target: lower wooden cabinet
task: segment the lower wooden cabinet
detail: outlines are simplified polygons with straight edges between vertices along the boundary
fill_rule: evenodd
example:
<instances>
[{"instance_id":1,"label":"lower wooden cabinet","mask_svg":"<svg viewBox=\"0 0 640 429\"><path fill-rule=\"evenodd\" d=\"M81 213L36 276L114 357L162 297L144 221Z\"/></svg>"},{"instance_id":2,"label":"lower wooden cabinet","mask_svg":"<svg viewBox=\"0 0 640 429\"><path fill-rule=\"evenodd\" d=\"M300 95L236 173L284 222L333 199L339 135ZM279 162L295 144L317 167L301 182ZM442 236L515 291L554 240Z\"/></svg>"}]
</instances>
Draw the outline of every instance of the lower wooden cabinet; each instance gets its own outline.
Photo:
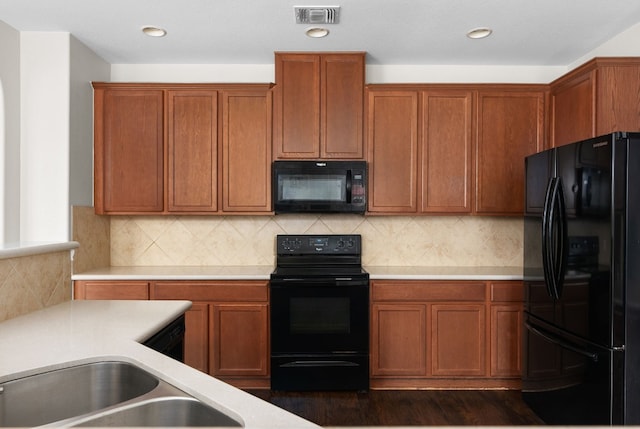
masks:
<instances>
[{"instance_id":1,"label":"lower wooden cabinet","mask_svg":"<svg viewBox=\"0 0 640 429\"><path fill-rule=\"evenodd\" d=\"M270 388L269 349L268 296L268 281L74 281L75 299L122 299L189 300L193 302L192 307L185 314L186 325L184 358L187 365L214 376L240 388Z\"/></svg>"},{"instance_id":2,"label":"lower wooden cabinet","mask_svg":"<svg viewBox=\"0 0 640 429\"><path fill-rule=\"evenodd\" d=\"M209 305L202 303L193 303L191 309L186 312L185 317L185 336L184 359L186 364L203 372L209 372L209 319Z\"/></svg>"},{"instance_id":3,"label":"lower wooden cabinet","mask_svg":"<svg viewBox=\"0 0 640 429\"><path fill-rule=\"evenodd\" d=\"M522 332L522 281L418 281L372 280L371 285L370 370L372 389L432 388L519 388ZM168 299L191 300L193 304L186 314L185 363L195 368L241 388L270 388L268 281L186 281L75 281L75 299Z\"/></svg>"},{"instance_id":4,"label":"lower wooden cabinet","mask_svg":"<svg viewBox=\"0 0 640 429\"><path fill-rule=\"evenodd\" d=\"M485 327L485 307L484 303L458 304L445 303L431 305L431 374L435 376L486 376L485 353L486 344Z\"/></svg>"},{"instance_id":5,"label":"lower wooden cabinet","mask_svg":"<svg viewBox=\"0 0 640 429\"><path fill-rule=\"evenodd\" d=\"M269 349L268 345L269 339L267 332L268 320L268 309L267 304L213 304L209 306L210 318L211 343L210 374L221 377L264 377L268 376Z\"/></svg>"},{"instance_id":6,"label":"lower wooden cabinet","mask_svg":"<svg viewBox=\"0 0 640 429\"><path fill-rule=\"evenodd\" d=\"M270 387L268 311L268 281L158 281L151 284L150 293L151 299L184 299L193 301L193 306L187 313L187 321L185 343L185 363L238 387L245 388L266 388Z\"/></svg>"},{"instance_id":7,"label":"lower wooden cabinet","mask_svg":"<svg viewBox=\"0 0 640 429\"><path fill-rule=\"evenodd\" d=\"M371 287L372 306L371 319L371 388L518 388L520 384L520 355L522 323L522 283L517 281L489 282L467 281L458 282L444 281L409 281L373 280Z\"/></svg>"}]
</instances>

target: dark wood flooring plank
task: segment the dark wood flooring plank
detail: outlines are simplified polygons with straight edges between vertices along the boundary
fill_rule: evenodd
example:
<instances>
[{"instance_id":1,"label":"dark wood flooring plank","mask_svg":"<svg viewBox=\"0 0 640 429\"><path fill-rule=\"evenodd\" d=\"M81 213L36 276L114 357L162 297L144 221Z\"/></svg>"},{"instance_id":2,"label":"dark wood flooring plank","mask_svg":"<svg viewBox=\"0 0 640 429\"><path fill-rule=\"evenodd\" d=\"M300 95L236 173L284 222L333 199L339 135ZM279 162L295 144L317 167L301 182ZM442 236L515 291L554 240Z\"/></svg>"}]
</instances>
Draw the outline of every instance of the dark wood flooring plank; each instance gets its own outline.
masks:
<instances>
[{"instance_id":1,"label":"dark wood flooring plank","mask_svg":"<svg viewBox=\"0 0 640 429\"><path fill-rule=\"evenodd\" d=\"M520 391L500 391L486 390L474 391L458 390L454 391L438 390L402 390L398 391L376 390L365 392L273 392L266 390L250 390L251 394L313 422L321 426L451 426L474 425L492 426L509 425L540 425L544 423L522 401Z\"/></svg>"}]
</instances>

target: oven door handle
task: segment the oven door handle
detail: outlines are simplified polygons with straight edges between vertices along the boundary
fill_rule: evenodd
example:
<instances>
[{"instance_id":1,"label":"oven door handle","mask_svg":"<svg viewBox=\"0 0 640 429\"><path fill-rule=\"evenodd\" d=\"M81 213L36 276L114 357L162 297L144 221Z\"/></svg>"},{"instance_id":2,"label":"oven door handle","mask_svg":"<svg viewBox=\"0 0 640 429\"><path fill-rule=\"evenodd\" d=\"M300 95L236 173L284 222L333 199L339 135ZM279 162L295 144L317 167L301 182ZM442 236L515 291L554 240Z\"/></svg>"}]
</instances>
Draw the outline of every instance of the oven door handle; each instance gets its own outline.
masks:
<instances>
[{"instance_id":1,"label":"oven door handle","mask_svg":"<svg viewBox=\"0 0 640 429\"><path fill-rule=\"evenodd\" d=\"M353 362L346 361L324 360L311 360L309 361L296 361L287 363L279 366L283 368L308 367L356 367L360 365Z\"/></svg>"}]
</instances>

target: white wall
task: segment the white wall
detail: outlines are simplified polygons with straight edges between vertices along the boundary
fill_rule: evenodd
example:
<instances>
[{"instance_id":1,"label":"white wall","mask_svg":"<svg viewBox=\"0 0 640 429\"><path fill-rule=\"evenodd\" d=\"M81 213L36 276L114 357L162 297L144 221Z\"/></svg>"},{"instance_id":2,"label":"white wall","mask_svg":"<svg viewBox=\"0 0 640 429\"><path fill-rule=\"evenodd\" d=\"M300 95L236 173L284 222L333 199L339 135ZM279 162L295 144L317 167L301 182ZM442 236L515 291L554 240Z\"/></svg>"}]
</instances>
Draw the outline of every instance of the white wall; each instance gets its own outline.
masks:
<instances>
[{"instance_id":1,"label":"white wall","mask_svg":"<svg viewBox=\"0 0 640 429\"><path fill-rule=\"evenodd\" d=\"M70 204L91 205L93 200L93 144L92 119L93 105L91 80L109 80L110 66L67 32L22 32L20 52L21 121L20 200L20 242L67 241L71 237L70 214Z\"/></svg>"},{"instance_id":2,"label":"white wall","mask_svg":"<svg viewBox=\"0 0 640 429\"><path fill-rule=\"evenodd\" d=\"M19 64L20 54L20 33L0 20L0 82L2 88L4 103L4 133L0 128L0 242L19 242L20 206L20 125L20 68Z\"/></svg>"},{"instance_id":3,"label":"white wall","mask_svg":"<svg viewBox=\"0 0 640 429\"><path fill-rule=\"evenodd\" d=\"M465 66L367 65L366 73L366 83L411 83L416 82L449 83L548 83L566 72L566 67L499 66ZM251 64L221 65L186 64L182 65L160 64L112 64L111 69L111 80L119 82L198 82L255 83L274 82L275 78L274 64L260 65Z\"/></svg>"},{"instance_id":4,"label":"white wall","mask_svg":"<svg viewBox=\"0 0 640 429\"><path fill-rule=\"evenodd\" d=\"M21 160L20 164L21 190L21 205L20 240L29 242L36 241L66 241L69 236L69 185L69 80L70 70L69 33L37 32L21 32L21 57L20 61L21 73Z\"/></svg>"},{"instance_id":5,"label":"white wall","mask_svg":"<svg viewBox=\"0 0 640 429\"><path fill-rule=\"evenodd\" d=\"M93 89L90 81L110 81L110 65L74 37L71 35L70 44L71 58L70 81L69 164L69 205L74 206L93 206Z\"/></svg>"},{"instance_id":6,"label":"white wall","mask_svg":"<svg viewBox=\"0 0 640 429\"><path fill-rule=\"evenodd\" d=\"M640 22L614 37L586 55L569 65L568 68L570 70L579 66L592 58L597 57L626 56L640 56Z\"/></svg>"}]
</instances>

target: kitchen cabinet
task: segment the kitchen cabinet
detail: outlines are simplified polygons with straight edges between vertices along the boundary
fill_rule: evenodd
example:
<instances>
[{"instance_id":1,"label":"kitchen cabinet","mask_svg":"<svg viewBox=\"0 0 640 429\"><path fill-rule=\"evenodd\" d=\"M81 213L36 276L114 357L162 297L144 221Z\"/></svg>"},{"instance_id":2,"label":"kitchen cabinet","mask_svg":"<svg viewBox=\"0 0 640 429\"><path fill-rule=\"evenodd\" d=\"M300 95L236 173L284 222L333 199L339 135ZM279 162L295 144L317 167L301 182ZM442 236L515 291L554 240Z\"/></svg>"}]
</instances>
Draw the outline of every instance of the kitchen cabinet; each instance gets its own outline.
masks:
<instances>
[{"instance_id":1,"label":"kitchen cabinet","mask_svg":"<svg viewBox=\"0 0 640 429\"><path fill-rule=\"evenodd\" d=\"M268 304L225 304L210 304L211 320L210 326L212 343L211 350L213 355L210 360L212 364L211 374L222 377L247 376L264 377L268 375L268 363L269 337L267 333L268 319Z\"/></svg>"},{"instance_id":2,"label":"kitchen cabinet","mask_svg":"<svg viewBox=\"0 0 640 429\"><path fill-rule=\"evenodd\" d=\"M550 88L550 124L551 146L555 147L615 131L640 131L640 104L637 97L640 92L640 58L595 58L551 83Z\"/></svg>"},{"instance_id":3,"label":"kitchen cabinet","mask_svg":"<svg viewBox=\"0 0 640 429\"><path fill-rule=\"evenodd\" d=\"M140 87L107 89L94 83L94 166L95 208L97 214L134 212L159 213L164 210L164 93L161 89Z\"/></svg>"},{"instance_id":4,"label":"kitchen cabinet","mask_svg":"<svg viewBox=\"0 0 640 429\"><path fill-rule=\"evenodd\" d=\"M208 373L210 352L209 347L209 304L194 302L191 307L185 314L185 330L184 353L184 362L188 365L203 372Z\"/></svg>"},{"instance_id":5,"label":"kitchen cabinet","mask_svg":"<svg viewBox=\"0 0 640 429\"><path fill-rule=\"evenodd\" d=\"M151 284L150 299L182 299L191 300L195 306L187 312L187 334L185 340L185 363L236 386L246 388L269 388L269 374L268 285L268 281L156 281Z\"/></svg>"},{"instance_id":6,"label":"kitchen cabinet","mask_svg":"<svg viewBox=\"0 0 640 429\"><path fill-rule=\"evenodd\" d=\"M241 388L266 388L270 387L268 307L268 281L124 281L74 281L75 299L141 299L164 300L192 300L192 306L185 314L185 343L184 356L186 364Z\"/></svg>"},{"instance_id":7,"label":"kitchen cabinet","mask_svg":"<svg viewBox=\"0 0 640 429\"><path fill-rule=\"evenodd\" d=\"M472 208L471 204L472 190L473 130L472 105L474 98L471 90L430 90L422 93L422 114L420 143L420 167L421 175L419 195L422 213L469 213Z\"/></svg>"},{"instance_id":8,"label":"kitchen cabinet","mask_svg":"<svg viewBox=\"0 0 640 429\"><path fill-rule=\"evenodd\" d=\"M149 300L149 282L143 281L74 281L74 299L81 300Z\"/></svg>"},{"instance_id":9,"label":"kitchen cabinet","mask_svg":"<svg viewBox=\"0 0 640 429\"><path fill-rule=\"evenodd\" d=\"M367 90L367 140L370 174L369 212L375 214L425 214L429 213L495 215L518 215L523 213L524 157L542 149L544 144L545 90L541 85L425 85L368 85Z\"/></svg>"},{"instance_id":10,"label":"kitchen cabinet","mask_svg":"<svg viewBox=\"0 0 640 429\"><path fill-rule=\"evenodd\" d=\"M273 146L275 159L360 159L364 158L363 141L363 123L365 52L324 53L290 53L278 52L275 54L274 125Z\"/></svg>"},{"instance_id":11,"label":"kitchen cabinet","mask_svg":"<svg viewBox=\"0 0 640 429\"><path fill-rule=\"evenodd\" d=\"M217 212L218 132L218 92L210 90L168 90L167 94L168 100L168 136L167 140L168 148L167 162L168 168L168 212Z\"/></svg>"},{"instance_id":12,"label":"kitchen cabinet","mask_svg":"<svg viewBox=\"0 0 640 429\"><path fill-rule=\"evenodd\" d=\"M486 341L485 324L485 307L483 303L478 304L445 303L431 305L432 319L432 365L431 373L435 376L482 376L486 375L485 354Z\"/></svg>"},{"instance_id":13,"label":"kitchen cabinet","mask_svg":"<svg viewBox=\"0 0 640 429\"><path fill-rule=\"evenodd\" d=\"M263 213L272 211L271 192L272 128L272 93L263 89L255 90L227 90L222 92L222 192L223 199L222 208L224 213Z\"/></svg>"},{"instance_id":14,"label":"kitchen cabinet","mask_svg":"<svg viewBox=\"0 0 640 429\"><path fill-rule=\"evenodd\" d=\"M368 212L373 213L415 213L417 209L418 143L418 91L380 90L367 89L367 96L367 130L369 169L369 195Z\"/></svg>"},{"instance_id":15,"label":"kitchen cabinet","mask_svg":"<svg viewBox=\"0 0 640 429\"><path fill-rule=\"evenodd\" d=\"M95 209L98 214L271 214L270 178L272 105L271 85L253 84L150 84L94 83Z\"/></svg>"},{"instance_id":16,"label":"kitchen cabinet","mask_svg":"<svg viewBox=\"0 0 640 429\"><path fill-rule=\"evenodd\" d=\"M493 282L489 283L490 291L490 358L490 377L519 377L521 373L521 355L523 330L523 291L522 282Z\"/></svg>"},{"instance_id":17,"label":"kitchen cabinet","mask_svg":"<svg viewBox=\"0 0 640 429\"><path fill-rule=\"evenodd\" d=\"M384 304L372 303L371 322L372 333L371 346L371 373L372 377L381 376L407 376L422 377L426 376L426 357L427 349L426 318L427 308L426 304L420 304L396 303Z\"/></svg>"},{"instance_id":18,"label":"kitchen cabinet","mask_svg":"<svg viewBox=\"0 0 640 429\"><path fill-rule=\"evenodd\" d=\"M371 284L372 309L371 316L371 387L377 388L518 388L520 379L520 359L522 307L522 282L448 281L416 281L373 280Z\"/></svg>"},{"instance_id":19,"label":"kitchen cabinet","mask_svg":"<svg viewBox=\"0 0 640 429\"><path fill-rule=\"evenodd\" d=\"M515 85L502 87L496 86L483 89L478 92L476 157L475 213L481 215L522 215L524 211L524 157L544 150L545 122L545 91L538 86Z\"/></svg>"}]
</instances>

